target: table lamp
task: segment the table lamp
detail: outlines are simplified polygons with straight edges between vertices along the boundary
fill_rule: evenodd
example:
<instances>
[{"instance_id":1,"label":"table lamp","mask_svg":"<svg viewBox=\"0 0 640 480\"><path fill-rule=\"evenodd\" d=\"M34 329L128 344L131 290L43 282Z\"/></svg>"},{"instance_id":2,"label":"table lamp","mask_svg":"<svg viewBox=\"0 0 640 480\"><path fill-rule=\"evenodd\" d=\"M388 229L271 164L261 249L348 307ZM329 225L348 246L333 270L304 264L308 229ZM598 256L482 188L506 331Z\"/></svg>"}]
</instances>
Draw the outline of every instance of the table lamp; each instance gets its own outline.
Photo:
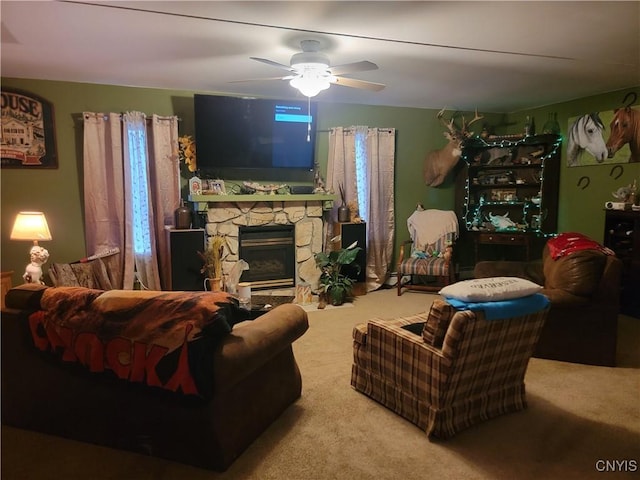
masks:
<instances>
[{"instance_id":1,"label":"table lamp","mask_svg":"<svg viewBox=\"0 0 640 480\"><path fill-rule=\"evenodd\" d=\"M33 245L30 250L30 262L26 267L23 277L26 283L39 283L44 284L42 278L43 274L41 266L49 259L49 252L44 248L38 245L38 241L43 240L53 240L45 216L43 212L29 212L25 211L17 214L10 236L10 240L24 240L33 241Z\"/></svg>"}]
</instances>

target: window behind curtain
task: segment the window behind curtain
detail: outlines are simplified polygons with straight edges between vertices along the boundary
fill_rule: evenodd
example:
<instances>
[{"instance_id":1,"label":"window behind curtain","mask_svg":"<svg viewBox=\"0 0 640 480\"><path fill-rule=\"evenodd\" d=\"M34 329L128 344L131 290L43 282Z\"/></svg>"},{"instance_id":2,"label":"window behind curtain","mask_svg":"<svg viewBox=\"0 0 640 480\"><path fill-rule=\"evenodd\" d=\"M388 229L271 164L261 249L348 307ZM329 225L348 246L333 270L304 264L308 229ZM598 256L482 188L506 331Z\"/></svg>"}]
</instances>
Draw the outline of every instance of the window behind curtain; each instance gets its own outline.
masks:
<instances>
[{"instance_id":1,"label":"window behind curtain","mask_svg":"<svg viewBox=\"0 0 640 480\"><path fill-rule=\"evenodd\" d=\"M130 207L132 212L134 254L137 260L140 255L148 260L152 256L151 241L151 226L149 222L150 214L149 191L148 179L147 138L145 122L125 122L130 158L129 166L131 177L131 203Z\"/></svg>"},{"instance_id":2,"label":"window behind curtain","mask_svg":"<svg viewBox=\"0 0 640 480\"><path fill-rule=\"evenodd\" d=\"M369 177L367 169L367 129L357 128L355 134L355 151L356 173L357 191L359 214L365 223L368 221L369 202Z\"/></svg>"}]
</instances>

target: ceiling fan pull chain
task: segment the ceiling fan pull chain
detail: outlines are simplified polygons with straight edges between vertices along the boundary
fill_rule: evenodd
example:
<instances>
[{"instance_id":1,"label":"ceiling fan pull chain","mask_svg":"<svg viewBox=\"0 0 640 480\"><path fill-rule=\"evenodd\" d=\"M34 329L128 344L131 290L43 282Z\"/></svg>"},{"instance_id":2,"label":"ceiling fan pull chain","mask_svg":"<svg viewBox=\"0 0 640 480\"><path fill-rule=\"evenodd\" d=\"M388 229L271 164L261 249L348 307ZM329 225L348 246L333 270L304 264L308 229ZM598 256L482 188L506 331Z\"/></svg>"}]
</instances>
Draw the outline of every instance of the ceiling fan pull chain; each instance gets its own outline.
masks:
<instances>
[{"instance_id":1,"label":"ceiling fan pull chain","mask_svg":"<svg viewBox=\"0 0 640 480\"><path fill-rule=\"evenodd\" d=\"M307 97L308 101L308 109L307 113L308 125L307 138L307 142L310 142L311 122L310 102L310 97Z\"/></svg>"}]
</instances>

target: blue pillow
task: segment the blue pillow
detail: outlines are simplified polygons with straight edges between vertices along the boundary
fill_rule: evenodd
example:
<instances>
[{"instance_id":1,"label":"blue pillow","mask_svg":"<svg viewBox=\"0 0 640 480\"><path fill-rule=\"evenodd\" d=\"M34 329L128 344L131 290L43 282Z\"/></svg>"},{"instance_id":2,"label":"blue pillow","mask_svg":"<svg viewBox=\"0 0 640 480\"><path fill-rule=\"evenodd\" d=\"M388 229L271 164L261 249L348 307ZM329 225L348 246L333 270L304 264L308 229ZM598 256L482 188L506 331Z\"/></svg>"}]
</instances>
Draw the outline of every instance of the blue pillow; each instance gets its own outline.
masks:
<instances>
[{"instance_id":1,"label":"blue pillow","mask_svg":"<svg viewBox=\"0 0 640 480\"><path fill-rule=\"evenodd\" d=\"M455 308L459 310L469 310L474 311L483 310L487 320L497 320L532 314L546 308L550 302L546 296L539 293L528 296L507 300L480 302L467 302L452 298L446 298L447 302Z\"/></svg>"}]
</instances>

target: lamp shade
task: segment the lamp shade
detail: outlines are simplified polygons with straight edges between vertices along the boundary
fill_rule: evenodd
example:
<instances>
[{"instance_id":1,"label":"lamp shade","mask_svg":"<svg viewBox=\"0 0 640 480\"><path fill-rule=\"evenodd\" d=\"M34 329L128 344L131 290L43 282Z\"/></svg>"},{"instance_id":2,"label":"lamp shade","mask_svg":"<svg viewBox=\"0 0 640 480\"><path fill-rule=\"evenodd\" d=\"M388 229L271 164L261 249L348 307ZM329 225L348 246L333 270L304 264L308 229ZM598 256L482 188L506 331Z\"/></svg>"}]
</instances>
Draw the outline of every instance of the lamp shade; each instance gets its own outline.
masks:
<instances>
[{"instance_id":1,"label":"lamp shade","mask_svg":"<svg viewBox=\"0 0 640 480\"><path fill-rule=\"evenodd\" d=\"M16 217L10 236L10 240L27 240L36 242L40 240L52 240L52 238L47 222L46 218L43 212L19 212Z\"/></svg>"}]
</instances>

